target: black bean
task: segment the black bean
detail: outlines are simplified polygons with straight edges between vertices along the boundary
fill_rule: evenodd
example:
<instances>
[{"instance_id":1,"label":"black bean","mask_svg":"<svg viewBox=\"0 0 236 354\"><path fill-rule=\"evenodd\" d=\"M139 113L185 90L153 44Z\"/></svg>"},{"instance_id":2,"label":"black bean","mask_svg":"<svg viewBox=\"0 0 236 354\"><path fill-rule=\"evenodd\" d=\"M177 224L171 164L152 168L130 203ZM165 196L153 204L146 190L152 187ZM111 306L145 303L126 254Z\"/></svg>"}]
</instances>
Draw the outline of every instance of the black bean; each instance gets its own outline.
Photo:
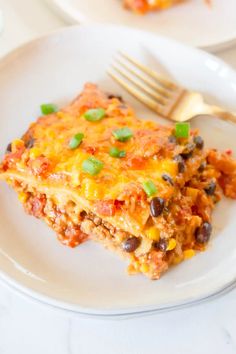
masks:
<instances>
[{"instance_id":1,"label":"black bean","mask_svg":"<svg viewBox=\"0 0 236 354\"><path fill-rule=\"evenodd\" d=\"M165 204L165 202L163 198L158 197L154 197L151 201L150 206L150 212L153 217L157 217L162 214Z\"/></svg>"},{"instance_id":2,"label":"black bean","mask_svg":"<svg viewBox=\"0 0 236 354\"><path fill-rule=\"evenodd\" d=\"M6 151L5 149L5 153L11 153L12 151L12 146L10 142L7 146Z\"/></svg>"},{"instance_id":3,"label":"black bean","mask_svg":"<svg viewBox=\"0 0 236 354\"><path fill-rule=\"evenodd\" d=\"M83 210L83 211L80 212L80 217L83 219L87 216L87 212Z\"/></svg>"},{"instance_id":4,"label":"black bean","mask_svg":"<svg viewBox=\"0 0 236 354\"><path fill-rule=\"evenodd\" d=\"M195 136L194 139L194 143L196 144L196 148L201 149L199 150L203 149L204 145L204 141L202 137L200 136Z\"/></svg>"},{"instance_id":5,"label":"black bean","mask_svg":"<svg viewBox=\"0 0 236 354\"><path fill-rule=\"evenodd\" d=\"M112 99L115 98L122 102L124 102L122 96L113 94L107 94L108 99Z\"/></svg>"},{"instance_id":6,"label":"black bean","mask_svg":"<svg viewBox=\"0 0 236 354\"><path fill-rule=\"evenodd\" d=\"M162 177L163 180L167 182L171 185L173 185L174 184L172 178L167 174L163 174Z\"/></svg>"},{"instance_id":7,"label":"black bean","mask_svg":"<svg viewBox=\"0 0 236 354\"><path fill-rule=\"evenodd\" d=\"M163 239L160 239L157 243L156 241L153 245L155 249L156 248L161 251L165 252L167 248L168 242L167 244L167 240Z\"/></svg>"},{"instance_id":8,"label":"black bean","mask_svg":"<svg viewBox=\"0 0 236 354\"><path fill-rule=\"evenodd\" d=\"M133 252L139 247L140 243L140 239L134 236L132 237L130 237L127 239L122 243L122 247L124 251L129 253L132 252Z\"/></svg>"},{"instance_id":9,"label":"black bean","mask_svg":"<svg viewBox=\"0 0 236 354\"><path fill-rule=\"evenodd\" d=\"M34 138L30 137L25 143L26 148L30 149L31 148L34 146L35 140Z\"/></svg>"},{"instance_id":10,"label":"black bean","mask_svg":"<svg viewBox=\"0 0 236 354\"><path fill-rule=\"evenodd\" d=\"M216 188L216 183L213 181L212 180L206 188L204 188L204 189L207 195L211 196L214 195Z\"/></svg>"},{"instance_id":11,"label":"black bean","mask_svg":"<svg viewBox=\"0 0 236 354\"><path fill-rule=\"evenodd\" d=\"M195 143L188 143L184 148L180 155L184 158L182 159L187 159L191 157L196 147Z\"/></svg>"},{"instance_id":12,"label":"black bean","mask_svg":"<svg viewBox=\"0 0 236 354\"><path fill-rule=\"evenodd\" d=\"M212 230L212 225L210 223L206 222L204 222L200 227L196 229L195 236L196 241L199 243L204 244L208 242L210 238Z\"/></svg>"},{"instance_id":13,"label":"black bean","mask_svg":"<svg viewBox=\"0 0 236 354\"><path fill-rule=\"evenodd\" d=\"M180 155L178 155L174 157L174 162L175 160L178 164L178 169L179 173L183 173L185 170L185 165L183 157Z\"/></svg>"},{"instance_id":14,"label":"black bean","mask_svg":"<svg viewBox=\"0 0 236 354\"><path fill-rule=\"evenodd\" d=\"M207 165L206 161L203 161L199 167L198 170L199 172L203 172Z\"/></svg>"},{"instance_id":15,"label":"black bean","mask_svg":"<svg viewBox=\"0 0 236 354\"><path fill-rule=\"evenodd\" d=\"M168 141L171 143L176 144L177 142L177 140L175 136L173 135L171 135L168 137Z\"/></svg>"}]
</instances>

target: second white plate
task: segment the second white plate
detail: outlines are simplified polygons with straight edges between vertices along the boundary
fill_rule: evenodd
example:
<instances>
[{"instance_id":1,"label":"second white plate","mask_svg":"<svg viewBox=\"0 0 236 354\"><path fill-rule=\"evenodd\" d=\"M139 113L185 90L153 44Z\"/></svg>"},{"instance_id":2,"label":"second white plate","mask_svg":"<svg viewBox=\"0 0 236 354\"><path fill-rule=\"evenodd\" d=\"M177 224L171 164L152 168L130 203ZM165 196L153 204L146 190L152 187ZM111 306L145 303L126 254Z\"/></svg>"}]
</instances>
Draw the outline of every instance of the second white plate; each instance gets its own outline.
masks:
<instances>
[{"instance_id":1,"label":"second white plate","mask_svg":"<svg viewBox=\"0 0 236 354\"><path fill-rule=\"evenodd\" d=\"M111 23L129 26L144 30L147 30L157 34L167 36L193 46L202 47L212 50L216 50L233 44L236 40L236 0L230 0L225 1L219 0L212 0L212 7L208 7L203 0L191 0L165 11L152 13L142 16L130 12L123 8L121 0L46 0L66 19L73 23L88 23L92 22Z\"/></svg>"}]
</instances>

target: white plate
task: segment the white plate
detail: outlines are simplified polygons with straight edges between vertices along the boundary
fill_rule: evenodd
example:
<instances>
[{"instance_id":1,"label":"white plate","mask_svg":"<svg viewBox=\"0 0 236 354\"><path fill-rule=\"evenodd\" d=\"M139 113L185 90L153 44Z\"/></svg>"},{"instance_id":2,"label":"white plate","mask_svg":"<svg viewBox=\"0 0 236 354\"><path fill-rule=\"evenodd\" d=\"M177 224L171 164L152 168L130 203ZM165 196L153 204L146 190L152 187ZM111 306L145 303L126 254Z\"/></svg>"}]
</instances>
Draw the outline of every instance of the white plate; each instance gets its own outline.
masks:
<instances>
[{"instance_id":1,"label":"white plate","mask_svg":"<svg viewBox=\"0 0 236 354\"><path fill-rule=\"evenodd\" d=\"M131 26L139 29L146 30L178 40L190 45L216 50L234 44L236 39L236 0L231 0L224 1L220 0L212 0L213 5L210 9L204 2L206 0L189 0L185 3L162 12L151 13L144 16L136 15L122 8L122 0L47 0L50 5L55 9L67 20L73 23L86 23L90 22L109 23Z\"/></svg>"},{"instance_id":2,"label":"white plate","mask_svg":"<svg viewBox=\"0 0 236 354\"><path fill-rule=\"evenodd\" d=\"M231 284L236 279L236 240L235 236L236 222L236 203L229 200L223 200L216 209L213 222L215 231L215 236L207 252L201 254L171 270L158 281L151 281L142 276L128 276L125 272L126 265L119 257L105 250L99 245L88 242L77 248L71 249L61 245L56 239L55 235L44 223L25 214L14 192L1 182L0 195L0 265L2 278L23 293L54 306L73 311L98 315L119 315L170 308L202 299L220 291ZM39 105L44 102L66 103L78 94L86 81L98 82L104 90L121 94L129 102L134 106L141 117L156 119L155 115L144 108L108 78L106 72L113 55L120 49L127 51L143 62L154 68L160 65L176 80L187 87L202 91L212 101L235 109L236 75L232 69L217 59L205 53L148 33L115 26L96 26L71 27L34 41L23 46L0 61L0 105L1 109L0 126L0 148L2 152L10 140L21 135L27 128L28 124L39 115ZM192 126L200 128L209 145L220 148L236 148L236 127L223 122L210 120L196 120Z\"/></svg>"}]
</instances>

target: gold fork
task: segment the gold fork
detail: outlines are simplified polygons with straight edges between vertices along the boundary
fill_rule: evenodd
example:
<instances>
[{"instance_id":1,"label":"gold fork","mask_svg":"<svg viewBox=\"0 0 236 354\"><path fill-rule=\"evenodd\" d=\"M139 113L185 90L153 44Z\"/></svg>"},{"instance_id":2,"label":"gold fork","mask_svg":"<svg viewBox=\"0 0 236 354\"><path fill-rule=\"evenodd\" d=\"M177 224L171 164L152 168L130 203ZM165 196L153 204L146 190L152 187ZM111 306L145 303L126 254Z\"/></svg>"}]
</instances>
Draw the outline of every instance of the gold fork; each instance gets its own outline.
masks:
<instances>
[{"instance_id":1,"label":"gold fork","mask_svg":"<svg viewBox=\"0 0 236 354\"><path fill-rule=\"evenodd\" d=\"M155 71L138 62L138 61L125 53L119 52L119 55L108 71L108 74L117 82L138 100L160 115L174 121L181 122L189 120L197 115L207 114L214 115L223 120L236 123L236 113L228 112L221 107L210 105L204 102L204 98L200 93L188 90L171 81L166 79Z\"/></svg>"}]
</instances>

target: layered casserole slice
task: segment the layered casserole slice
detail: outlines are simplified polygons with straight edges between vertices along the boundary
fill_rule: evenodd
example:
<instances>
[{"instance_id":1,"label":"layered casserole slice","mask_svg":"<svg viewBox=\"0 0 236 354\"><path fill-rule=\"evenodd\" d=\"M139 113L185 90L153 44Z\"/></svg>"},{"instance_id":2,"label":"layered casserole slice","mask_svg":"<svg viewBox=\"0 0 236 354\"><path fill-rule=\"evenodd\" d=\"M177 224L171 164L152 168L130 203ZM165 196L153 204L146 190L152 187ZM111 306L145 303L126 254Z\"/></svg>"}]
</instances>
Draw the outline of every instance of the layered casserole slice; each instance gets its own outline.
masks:
<instances>
[{"instance_id":1,"label":"layered casserole slice","mask_svg":"<svg viewBox=\"0 0 236 354\"><path fill-rule=\"evenodd\" d=\"M199 250L204 250L210 238L212 230L211 215L214 205L220 200L220 188L229 197L236 198L236 163L231 157L231 151L220 153L215 150L205 150L203 140L197 131L190 131L187 122L169 126L162 126L152 121L137 120L131 108L119 97L102 93L94 84L87 84L81 94L68 106L56 112L52 105L43 106L44 115L31 125L22 138L14 140L8 145L6 153L0 166L0 177L15 189L27 213L43 220L54 230L63 244L74 247L89 239L93 239L118 252L129 259L128 273L143 273L155 280L172 265L191 257Z\"/></svg>"}]
</instances>

